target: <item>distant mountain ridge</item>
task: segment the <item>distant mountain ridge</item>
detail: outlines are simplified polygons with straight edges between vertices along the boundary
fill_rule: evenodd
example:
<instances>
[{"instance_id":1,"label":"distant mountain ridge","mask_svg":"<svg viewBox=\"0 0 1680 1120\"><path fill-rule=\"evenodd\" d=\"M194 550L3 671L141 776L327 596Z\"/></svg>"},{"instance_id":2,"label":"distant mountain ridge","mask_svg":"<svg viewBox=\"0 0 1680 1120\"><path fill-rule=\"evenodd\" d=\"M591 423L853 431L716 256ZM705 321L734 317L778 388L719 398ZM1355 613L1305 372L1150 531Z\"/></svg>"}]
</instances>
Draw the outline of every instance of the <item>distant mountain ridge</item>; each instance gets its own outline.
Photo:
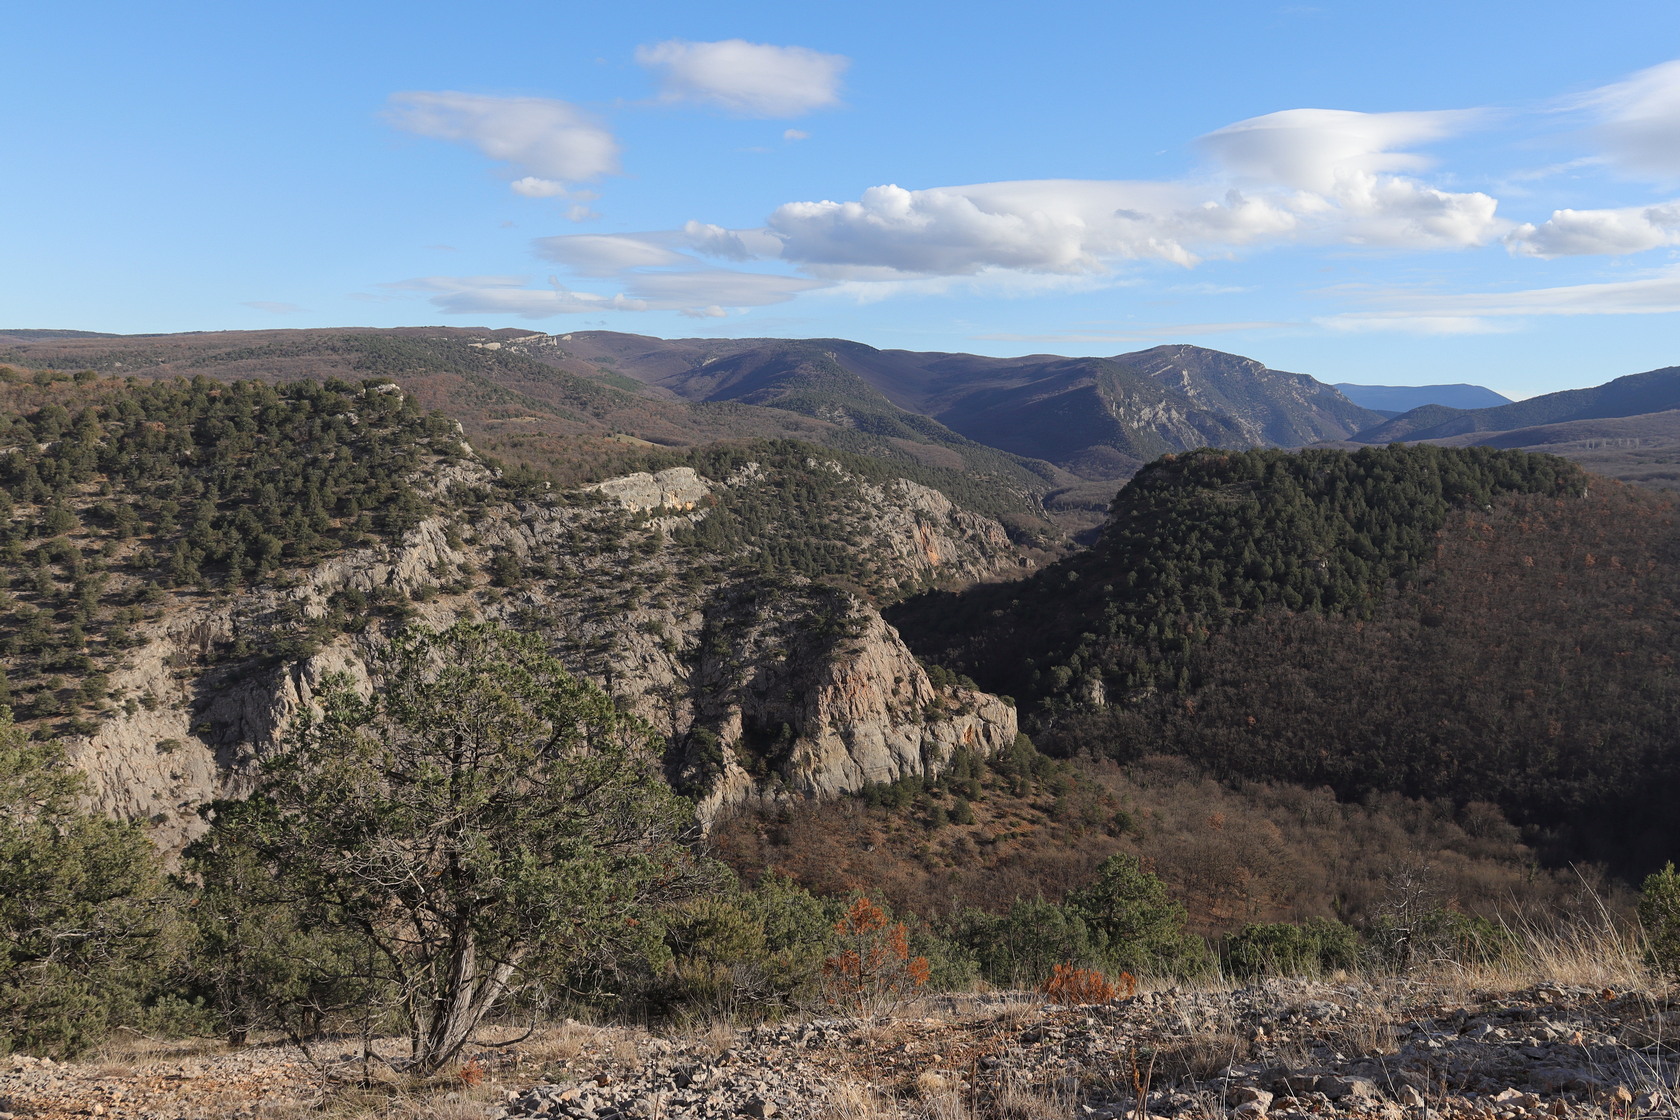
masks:
<instances>
[{"instance_id":1,"label":"distant mountain ridge","mask_svg":"<svg viewBox=\"0 0 1680 1120\"><path fill-rule=\"evenodd\" d=\"M1427 404L1353 436L1359 443L1384 443L1396 440L1425 441L1482 432L1500 432L1578 420L1611 418L1648 414L1680 408L1680 365L1621 377L1599 386L1547 394L1496 407L1462 410Z\"/></svg>"},{"instance_id":2,"label":"distant mountain ridge","mask_svg":"<svg viewBox=\"0 0 1680 1120\"><path fill-rule=\"evenodd\" d=\"M139 335L35 329L0 331L0 364L106 373L264 380L395 378L422 404L456 416L474 445L511 463L538 468L569 484L659 465L677 450L730 440L794 438L933 472L953 472L995 492L986 507L1025 533L1046 514L1066 533L1094 531L1118 483L1158 456L1208 446L1226 449L1466 439L1587 419L1602 420L1680 410L1680 366L1621 378L1604 385L1479 408L1452 407L1492 392L1475 386L1385 387L1343 383L1363 404L1328 384L1233 354L1177 343L1102 358L1037 354L1014 357L883 349L844 339L667 339L599 330L555 335L511 329L408 327L205 332ZM1669 422L1661 431L1622 436L1616 448L1565 438L1559 451L1620 477L1671 487L1680 484L1680 454ZM1370 407L1369 392L1429 395L1438 399L1396 416Z\"/></svg>"},{"instance_id":3,"label":"distant mountain ridge","mask_svg":"<svg viewBox=\"0 0 1680 1120\"><path fill-rule=\"evenodd\" d=\"M666 340L607 332L573 332L557 340L563 353L600 364L681 398L698 402L739 401L835 419L868 400L925 416L963 436L1014 454L1044 460L1087 479L1122 479L1159 454L1210 445L1236 449L1264 446L1291 446L1348 436L1383 419L1309 376L1272 370L1252 359L1187 345L1168 345L1107 358L1036 355L1015 358L877 349L852 341L827 339Z\"/></svg>"},{"instance_id":4,"label":"distant mountain ridge","mask_svg":"<svg viewBox=\"0 0 1680 1120\"><path fill-rule=\"evenodd\" d=\"M1458 409L1497 407L1513 402L1509 398L1482 386L1464 383L1406 386L1372 385L1341 382L1332 386L1351 401L1369 410L1396 415L1427 405L1438 405Z\"/></svg>"}]
</instances>

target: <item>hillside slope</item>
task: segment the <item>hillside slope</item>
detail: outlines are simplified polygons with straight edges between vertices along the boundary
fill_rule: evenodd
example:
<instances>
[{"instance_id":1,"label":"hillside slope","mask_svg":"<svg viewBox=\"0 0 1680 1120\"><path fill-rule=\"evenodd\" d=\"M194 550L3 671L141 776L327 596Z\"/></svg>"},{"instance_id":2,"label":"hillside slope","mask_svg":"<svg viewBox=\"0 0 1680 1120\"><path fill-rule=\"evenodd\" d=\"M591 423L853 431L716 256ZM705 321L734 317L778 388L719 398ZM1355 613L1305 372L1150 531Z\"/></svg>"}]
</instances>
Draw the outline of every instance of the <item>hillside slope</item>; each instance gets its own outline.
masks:
<instances>
[{"instance_id":1,"label":"hillside slope","mask_svg":"<svg viewBox=\"0 0 1680 1120\"><path fill-rule=\"evenodd\" d=\"M1164 747L1223 777L1327 784L1349 799L1379 792L1493 802L1525 826L1552 859L1608 858L1624 869L1645 869L1680 842L1680 829L1649 789L1680 777L1680 756L1668 731L1680 717L1674 666L1680 647L1674 503L1662 496L1588 478L1560 459L1506 451L1415 446L1336 452L1201 454L1153 464L1121 492L1099 543L1012 586L929 594L889 613L917 652L1030 703L1029 730L1057 751L1132 758Z\"/></svg>"},{"instance_id":2,"label":"hillside slope","mask_svg":"<svg viewBox=\"0 0 1680 1120\"><path fill-rule=\"evenodd\" d=\"M1158 454L1208 445L1225 447L1286 446L1345 437L1382 419L1309 377L1270 370L1254 360L1192 346L1170 345L1110 358L1067 358L1045 355L1010 358L876 349L845 340L664 340L602 332L575 332L560 339L562 349L693 401L754 400L824 416L823 407L840 408L866 386L901 410L926 416L970 439L1031 458L1049 461L1085 478L1121 479Z\"/></svg>"},{"instance_id":3,"label":"hillside slope","mask_svg":"<svg viewBox=\"0 0 1680 1120\"><path fill-rule=\"evenodd\" d=\"M395 626L484 616L541 635L571 669L603 683L667 737L671 781L701 800L703 814L743 800L830 795L941 768L960 749L980 758L1014 743L1015 713L1006 703L958 684L932 682L874 605L923 587L1016 571L1023 558L1000 523L874 461L792 442L756 443L697 453L689 464L568 489L484 464L448 418L426 412L390 382L302 381L277 388L255 382L70 380L0 385L12 399L0 457L5 633L0 649L4 699L37 734L63 736L107 812L152 822L169 845L198 829L198 805L246 786L252 767L333 671L366 680L365 662Z\"/></svg>"},{"instance_id":4,"label":"hillside slope","mask_svg":"<svg viewBox=\"0 0 1680 1120\"><path fill-rule=\"evenodd\" d=\"M1023 532L1055 535L1037 503L1039 494L1073 479L1045 463L1026 461L965 439L929 418L903 413L859 381L850 395L821 392L802 401L725 399L693 403L570 353L551 335L452 328L360 329L63 337L70 332L0 333L0 363L116 375L209 377L221 381L252 379L270 382L380 377L396 380L423 408L447 411L480 451L528 467L564 483L589 482L662 462L662 450L703 446L730 439L795 438L920 469L957 473L987 480L996 501L1011 507Z\"/></svg>"}]
</instances>

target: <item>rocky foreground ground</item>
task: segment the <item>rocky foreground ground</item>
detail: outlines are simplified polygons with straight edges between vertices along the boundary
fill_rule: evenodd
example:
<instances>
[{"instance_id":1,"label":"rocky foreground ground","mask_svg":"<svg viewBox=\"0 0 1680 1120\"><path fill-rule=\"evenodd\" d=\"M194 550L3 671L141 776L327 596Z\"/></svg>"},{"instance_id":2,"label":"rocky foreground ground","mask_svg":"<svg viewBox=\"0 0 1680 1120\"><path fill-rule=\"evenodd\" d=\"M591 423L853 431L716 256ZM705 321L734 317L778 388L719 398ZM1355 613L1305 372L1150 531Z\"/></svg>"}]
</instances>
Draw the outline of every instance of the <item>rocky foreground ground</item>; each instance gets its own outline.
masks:
<instances>
[{"instance_id":1,"label":"rocky foreground ground","mask_svg":"<svg viewBox=\"0 0 1680 1120\"><path fill-rule=\"evenodd\" d=\"M681 1033L565 1024L513 1046L479 1048L451 1084L351 1089L344 1047L316 1054L318 1067L283 1047L160 1046L97 1062L60 1065L14 1056L0 1076L0 1117L111 1117L156 1120L195 1118L414 1117L429 1120L501 1120L518 1117L642 1120L767 1117L861 1120L1036 1120L1067 1116L1103 1120L1330 1117L1394 1120L1671 1117L1679 1115L1680 1011L1664 995L1552 984L1498 993L1387 979L1376 983L1275 981L1230 991L1154 991L1102 1005L1062 1008L1025 995L931 999L874 1017L807 1018L737 1029L722 1025Z\"/></svg>"}]
</instances>

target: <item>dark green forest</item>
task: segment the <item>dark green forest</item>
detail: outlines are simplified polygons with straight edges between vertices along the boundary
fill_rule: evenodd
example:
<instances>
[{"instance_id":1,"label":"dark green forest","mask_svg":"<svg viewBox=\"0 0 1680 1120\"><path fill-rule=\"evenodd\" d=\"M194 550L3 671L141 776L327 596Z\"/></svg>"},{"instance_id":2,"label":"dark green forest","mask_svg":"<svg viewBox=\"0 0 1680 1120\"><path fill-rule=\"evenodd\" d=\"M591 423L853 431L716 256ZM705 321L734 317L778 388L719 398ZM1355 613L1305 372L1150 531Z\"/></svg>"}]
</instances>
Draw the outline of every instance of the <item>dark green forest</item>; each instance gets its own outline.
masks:
<instances>
[{"instance_id":1,"label":"dark green forest","mask_svg":"<svg viewBox=\"0 0 1680 1120\"><path fill-rule=\"evenodd\" d=\"M1588 477L1561 459L1519 452L1396 446L1353 452L1202 452L1153 463L1118 495L1099 543L1019 584L922 595L891 614L918 652L1032 704L1034 737L1052 753L1129 760L1165 750L1222 777L1328 785L1346 799L1392 791L1415 797L1494 801L1553 860L1605 859L1634 874L1648 871L1680 842L1673 816L1649 793L1675 774L1677 600L1672 503L1663 496Z\"/></svg>"}]
</instances>

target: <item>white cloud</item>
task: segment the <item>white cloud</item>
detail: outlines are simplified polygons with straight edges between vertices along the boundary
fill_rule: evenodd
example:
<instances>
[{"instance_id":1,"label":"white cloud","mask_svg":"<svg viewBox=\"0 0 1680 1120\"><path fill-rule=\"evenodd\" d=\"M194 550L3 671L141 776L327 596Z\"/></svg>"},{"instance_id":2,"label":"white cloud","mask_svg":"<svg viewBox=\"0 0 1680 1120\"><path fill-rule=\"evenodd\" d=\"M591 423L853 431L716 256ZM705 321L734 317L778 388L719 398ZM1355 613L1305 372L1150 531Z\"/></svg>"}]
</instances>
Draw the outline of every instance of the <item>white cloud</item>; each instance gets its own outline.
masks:
<instances>
[{"instance_id":1,"label":"white cloud","mask_svg":"<svg viewBox=\"0 0 1680 1120\"><path fill-rule=\"evenodd\" d=\"M534 176L526 176L510 182L510 188L520 195L533 198L564 197L569 193L567 185L561 181L541 178Z\"/></svg>"},{"instance_id":2,"label":"white cloud","mask_svg":"<svg viewBox=\"0 0 1680 1120\"><path fill-rule=\"evenodd\" d=\"M507 164L522 176L513 182L513 190L529 197L556 197L568 194L566 184L595 178L618 170L618 143L611 133L578 108L558 100L527 97L497 97L450 91L412 91L394 94L384 118L393 126L419 135L469 144L490 158Z\"/></svg>"},{"instance_id":3,"label":"white cloud","mask_svg":"<svg viewBox=\"0 0 1680 1120\"><path fill-rule=\"evenodd\" d=\"M717 225L690 221L685 224L680 236L683 245L705 256L740 261L777 258L782 254L782 242L768 231L761 229L732 230Z\"/></svg>"},{"instance_id":4,"label":"white cloud","mask_svg":"<svg viewBox=\"0 0 1680 1120\"><path fill-rule=\"evenodd\" d=\"M631 293L658 309L687 310L714 305L725 307L752 307L784 302L803 292L827 286L825 281L800 277L719 269L676 273L663 272L639 274L629 279Z\"/></svg>"},{"instance_id":5,"label":"white cloud","mask_svg":"<svg viewBox=\"0 0 1680 1120\"><path fill-rule=\"evenodd\" d=\"M1322 318L1315 321L1320 325L1341 333L1402 333L1434 336L1509 333L1517 328L1513 324L1496 322L1473 316L1435 315L1418 315L1396 312L1392 313L1352 313Z\"/></svg>"},{"instance_id":6,"label":"white cloud","mask_svg":"<svg viewBox=\"0 0 1680 1120\"><path fill-rule=\"evenodd\" d=\"M1680 243L1680 201L1653 206L1590 210L1556 210L1547 221L1539 225L1523 224L1506 237L1506 243L1513 253L1544 258L1575 255L1622 255Z\"/></svg>"},{"instance_id":7,"label":"white cloud","mask_svg":"<svg viewBox=\"0 0 1680 1120\"><path fill-rule=\"evenodd\" d=\"M1156 260L1190 267L1207 254L1225 254L1246 246L1293 242L1350 244L1407 249L1464 248L1488 243L1507 227L1495 216L1497 201L1486 194L1444 192L1398 177L1355 171L1340 175L1327 195L1301 190L1242 190L1213 183L1056 180L1008 182L910 191L892 184L868 189L856 202L789 202L771 213L766 228L782 241L781 256L825 277L863 280L882 269L902 274L971 275L990 269L1069 274L1107 272L1119 260Z\"/></svg>"},{"instance_id":8,"label":"white cloud","mask_svg":"<svg viewBox=\"0 0 1680 1120\"><path fill-rule=\"evenodd\" d=\"M594 277L613 276L631 269L692 264L693 260L638 235L572 235L541 238L532 243L539 257L564 265L579 275Z\"/></svg>"},{"instance_id":9,"label":"white cloud","mask_svg":"<svg viewBox=\"0 0 1680 1120\"><path fill-rule=\"evenodd\" d=\"M850 59L797 46L776 46L735 39L713 42L668 41L636 48L636 62L661 73L662 97L668 101L694 101L715 104L742 116L775 118L790 117L839 104L840 78Z\"/></svg>"},{"instance_id":10,"label":"white cloud","mask_svg":"<svg viewBox=\"0 0 1680 1120\"><path fill-rule=\"evenodd\" d=\"M1329 230L1331 239L1351 243L1404 249L1469 248L1489 243L1509 225L1496 217L1497 199L1480 192L1445 192L1404 178L1352 173L1339 182L1331 198L1342 219Z\"/></svg>"},{"instance_id":11,"label":"white cloud","mask_svg":"<svg viewBox=\"0 0 1680 1120\"><path fill-rule=\"evenodd\" d=\"M1671 61L1637 72L1626 80L1588 93L1580 102L1598 115L1597 138L1611 158L1627 170L1661 179L1680 178L1680 60Z\"/></svg>"},{"instance_id":12,"label":"white cloud","mask_svg":"<svg viewBox=\"0 0 1680 1120\"><path fill-rule=\"evenodd\" d=\"M1155 260L1190 266L1208 254L1228 254L1243 247L1283 243L1332 243L1419 250L1486 245L1509 227L1496 216L1497 200L1480 192L1448 192L1396 173L1426 168L1425 157L1401 148L1450 135L1484 118L1479 110L1371 114L1304 108L1252 118L1204 136L1199 143L1218 165L1215 175L1199 181L1028 180L912 190L891 184L870 188L855 201L790 202L774 210L765 225L782 243L781 257L826 278L861 281L909 275L968 276L995 269L1058 274L1101 274L1125 260Z\"/></svg>"},{"instance_id":13,"label":"white cloud","mask_svg":"<svg viewBox=\"0 0 1680 1120\"><path fill-rule=\"evenodd\" d=\"M808 139L810 135L808 132L798 129L788 128L783 133L783 140L789 142L795 142Z\"/></svg>"},{"instance_id":14,"label":"white cloud","mask_svg":"<svg viewBox=\"0 0 1680 1120\"><path fill-rule=\"evenodd\" d=\"M1263 192L1280 187L1300 193L1282 206L1299 212L1333 241L1399 248L1470 247L1486 243L1503 228L1494 216L1498 201L1482 192L1444 192L1395 173L1425 171L1433 162L1422 154L1398 149L1448 137L1482 123L1488 115L1480 110L1375 113L1301 108L1250 118L1205 135L1197 142L1235 182Z\"/></svg>"},{"instance_id":15,"label":"white cloud","mask_svg":"<svg viewBox=\"0 0 1680 1120\"><path fill-rule=\"evenodd\" d=\"M609 311L676 311L692 317L715 317L726 308L754 307L783 302L804 291L826 286L824 281L788 276L719 270L633 274L628 277L627 291L609 294L572 289L551 276L546 287L531 287L529 277L515 276L422 277L380 285L389 290L425 293L432 304L448 314L514 314L532 320L567 314L596 314ZM603 247L606 257L622 247Z\"/></svg>"},{"instance_id":16,"label":"white cloud","mask_svg":"<svg viewBox=\"0 0 1680 1120\"><path fill-rule=\"evenodd\" d=\"M1392 330L1439 334L1485 333L1516 328L1489 320L1536 316L1622 315L1680 313L1680 265L1634 280L1540 288L1506 292L1448 294L1409 292L1380 293L1367 297L1383 306L1369 311L1351 312L1318 320L1319 324L1338 330L1363 331Z\"/></svg>"},{"instance_id":17,"label":"white cloud","mask_svg":"<svg viewBox=\"0 0 1680 1120\"><path fill-rule=\"evenodd\" d=\"M870 188L855 202L794 202L778 207L767 220L768 230L782 240L782 257L839 278L865 278L869 269L888 269L905 274L970 275L992 268L1068 274L1102 272L1104 256L1150 257L1187 265L1192 256L1140 207L1158 211L1173 191L1154 184L1108 183L1066 180L991 184L911 191L892 184Z\"/></svg>"},{"instance_id":18,"label":"white cloud","mask_svg":"<svg viewBox=\"0 0 1680 1120\"><path fill-rule=\"evenodd\" d=\"M1322 194L1333 194L1344 176L1422 170L1431 165L1427 157L1394 149L1446 137L1473 125L1485 115L1475 110L1420 112L1365 113L1345 110L1293 109L1240 121L1202 136L1197 143L1225 169L1235 176Z\"/></svg>"}]
</instances>

